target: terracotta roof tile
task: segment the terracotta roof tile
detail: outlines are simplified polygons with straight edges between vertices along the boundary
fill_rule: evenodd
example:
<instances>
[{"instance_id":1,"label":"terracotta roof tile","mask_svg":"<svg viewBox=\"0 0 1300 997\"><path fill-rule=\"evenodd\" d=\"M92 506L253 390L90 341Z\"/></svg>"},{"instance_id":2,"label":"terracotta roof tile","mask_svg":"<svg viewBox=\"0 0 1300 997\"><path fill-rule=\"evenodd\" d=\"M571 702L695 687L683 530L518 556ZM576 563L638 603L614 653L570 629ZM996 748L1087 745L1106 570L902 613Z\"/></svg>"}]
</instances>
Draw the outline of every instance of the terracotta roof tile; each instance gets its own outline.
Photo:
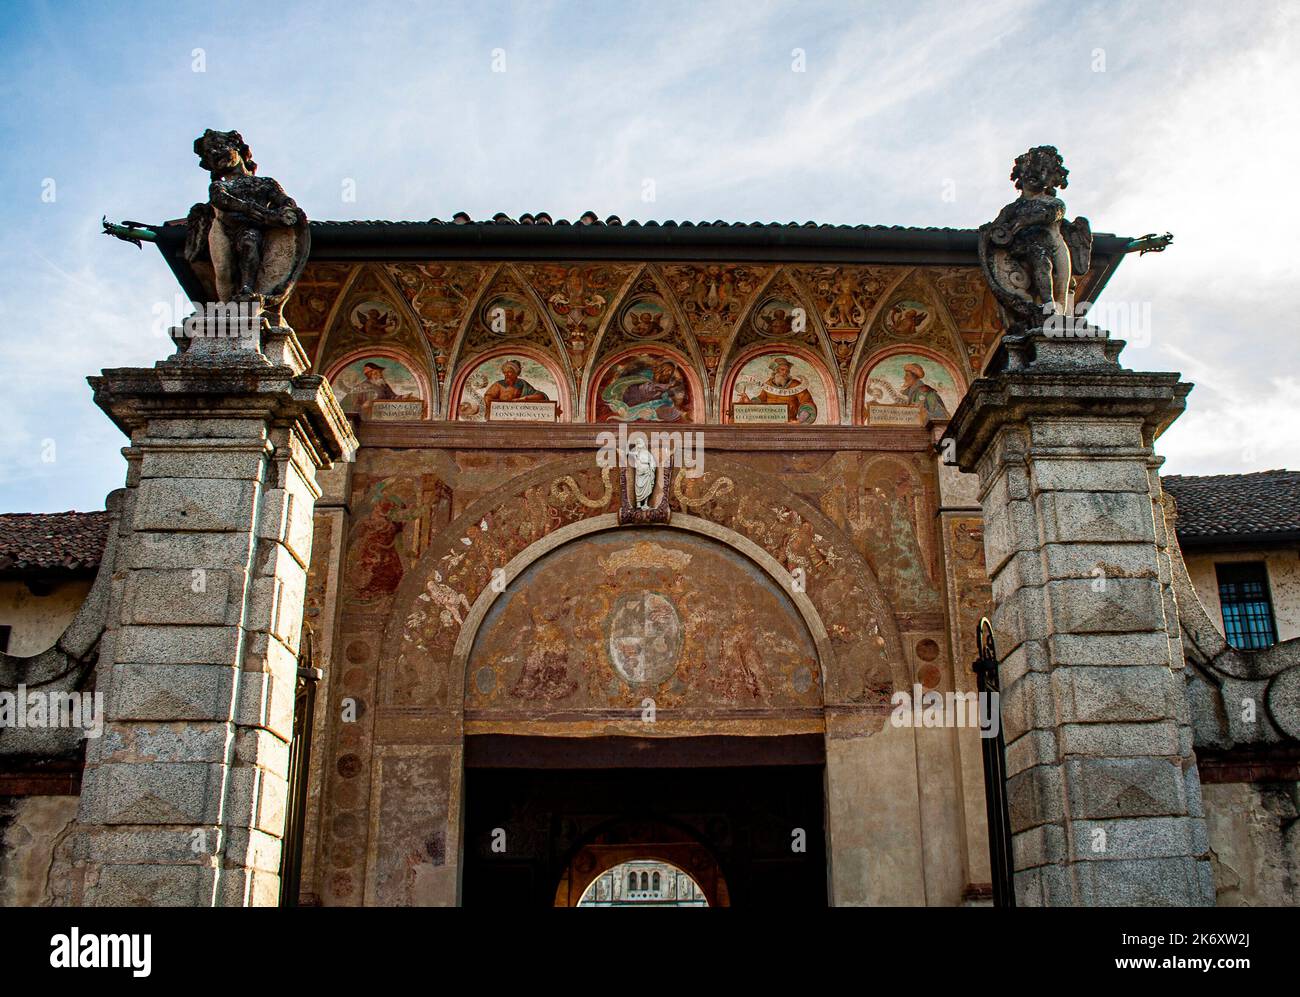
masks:
<instances>
[{"instance_id":1,"label":"terracotta roof tile","mask_svg":"<svg viewBox=\"0 0 1300 997\"><path fill-rule=\"evenodd\" d=\"M1253 473L1200 476L1166 476L1161 479L1167 491L1174 496L1178 510L1176 530L1180 540L1247 539L1300 533L1300 471L1273 470Z\"/></svg>"},{"instance_id":2,"label":"terracotta roof tile","mask_svg":"<svg viewBox=\"0 0 1300 997\"><path fill-rule=\"evenodd\" d=\"M107 511L85 512L71 511L51 514L25 513L0 514L0 571L46 570L51 569L80 570L97 568L106 544L110 520Z\"/></svg>"}]
</instances>

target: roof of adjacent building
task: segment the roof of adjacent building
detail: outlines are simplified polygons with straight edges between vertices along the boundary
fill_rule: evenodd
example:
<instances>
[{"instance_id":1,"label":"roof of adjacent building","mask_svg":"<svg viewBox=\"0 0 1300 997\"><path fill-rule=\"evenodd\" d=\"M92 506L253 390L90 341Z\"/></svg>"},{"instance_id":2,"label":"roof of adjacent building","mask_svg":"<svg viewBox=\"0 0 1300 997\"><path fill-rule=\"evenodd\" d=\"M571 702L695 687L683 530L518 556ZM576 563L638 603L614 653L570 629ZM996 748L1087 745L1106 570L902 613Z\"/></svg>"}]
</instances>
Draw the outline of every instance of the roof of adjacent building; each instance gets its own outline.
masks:
<instances>
[{"instance_id":1,"label":"roof of adjacent building","mask_svg":"<svg viewBox=\"0 0 1300 997\"><path fill-rule=\"evenodd\" d=\"M97 569L106 544L110 520L107 511L83 512L70 511L61 513L16 513L0 514L0 572L60 570L76 571Z\"/></svg>"},{"instance_id":2,"label":"roof of adjacent building","mask_svg":"<svg viewBox=\"0 0 1300 997\"><path fill-rule=\"evenodd\" d=\"M1300 471L1271 470L1253 473L1200 476L1169 475L1162 478L1165 488L1176 500L1178 512L1176 530L1181 544L1300 539Z\"/></svg>"}]
</instances>

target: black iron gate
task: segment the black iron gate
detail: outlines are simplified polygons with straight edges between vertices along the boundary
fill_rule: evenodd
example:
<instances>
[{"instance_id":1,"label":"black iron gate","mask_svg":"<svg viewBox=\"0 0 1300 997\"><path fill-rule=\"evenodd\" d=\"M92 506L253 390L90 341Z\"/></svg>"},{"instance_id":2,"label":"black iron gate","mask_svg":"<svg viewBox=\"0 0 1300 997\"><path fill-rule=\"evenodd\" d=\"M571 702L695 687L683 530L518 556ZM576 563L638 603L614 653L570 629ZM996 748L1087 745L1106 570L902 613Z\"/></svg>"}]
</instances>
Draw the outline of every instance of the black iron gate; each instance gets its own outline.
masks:
<instances>
[{"instance_id":1,"label":"black iron gate","mask_svg":"<svg viewBox=\"0 0 1300 997\"><path fill-rule=\"evenodd\" d=\"M316 689L323 672L315 666L314 640L310 627L304 626L298 663L292 738L289 751L288 783L285 833L282 842L280 880L280 905L287 907L297 906L299 897L303 846Z\"/></svg>"},{"instance_id":2,"label":"black iron gate","mask_svg":"<svg viewBox=\"0 0 1300 997\"><path fill-rule=\"evenodd\" d=\"M998 907L1015 907L1012 841L1006 787L1005 751L1000 712L1000 691L997 654L991 622L986 617L980 619L977 636L977 657L972 666L977 678L977 687L981 699L988 703L988 725L980 724L994 905ZM996 736L989 736L989 727L996 725Z\"/></svg>"}]
</instances>

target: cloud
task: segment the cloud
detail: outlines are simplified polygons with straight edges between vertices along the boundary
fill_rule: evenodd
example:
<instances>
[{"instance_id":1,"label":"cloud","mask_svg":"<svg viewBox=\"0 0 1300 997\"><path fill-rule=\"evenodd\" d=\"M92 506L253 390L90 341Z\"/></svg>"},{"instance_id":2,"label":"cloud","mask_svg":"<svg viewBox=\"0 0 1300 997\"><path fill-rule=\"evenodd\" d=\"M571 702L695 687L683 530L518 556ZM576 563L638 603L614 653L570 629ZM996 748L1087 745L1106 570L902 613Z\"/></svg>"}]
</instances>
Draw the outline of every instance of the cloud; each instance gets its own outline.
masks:
<instances>
[{"instance_id":1,"label":"cloud","mask_svg":"<svg viewBox=\"0 0 1300 997\"><path fill-rule=\"evenodd\" d=\"M8 445L0 455L0 506L12 509L94 508L122 480L121 435L94 406L84 377L104 367L151 363L171 350L155 332L153 308L173 301L178 287L152 248L141 253L97 234L100 214L154 221L182 216L206 189L189 145L202 126L241 128L263 165L317 218L423 218L545 210L575 219L585 209L624 217L973 226L989 219L1012 194L1009 161L1029 144L1057 143L1072 171L1066 201L1100 230L1135 235L1170 228L1178 237L1168 253L1125 261L1104 300L1151 307L1151 346L1125 352L1129 367L1179 367L1198 383L1187 412L1160 441L1170 469L1192 473L1297 465L1294 296L1300 258L1291 248L1286 180L1299 156L1300 16L1292 7L1242 3L1225 6L1077 4L1000 0L979 4L664 3L660 4L296 4L269 20L260 4L230 3L216 19L206 10L153 5L126 19L116 10L31 7L7 20L0 48L0 125L10 140L0 170L0 224L10 236L0 247L0 347L9 377L0 404ZM41 201L43 179L57 180L57 201ZM58 441L56 461L41 460L46 439ZM344 179L355 181L356 201L343 200ZM203 49L205 72L193 72L193 51ZM655 200L643 200L643 180L655 180ZM1260 435L1253 452L1237 440ZM507 71L492 72L500 48Z\"/></svg>"}]
</instances>

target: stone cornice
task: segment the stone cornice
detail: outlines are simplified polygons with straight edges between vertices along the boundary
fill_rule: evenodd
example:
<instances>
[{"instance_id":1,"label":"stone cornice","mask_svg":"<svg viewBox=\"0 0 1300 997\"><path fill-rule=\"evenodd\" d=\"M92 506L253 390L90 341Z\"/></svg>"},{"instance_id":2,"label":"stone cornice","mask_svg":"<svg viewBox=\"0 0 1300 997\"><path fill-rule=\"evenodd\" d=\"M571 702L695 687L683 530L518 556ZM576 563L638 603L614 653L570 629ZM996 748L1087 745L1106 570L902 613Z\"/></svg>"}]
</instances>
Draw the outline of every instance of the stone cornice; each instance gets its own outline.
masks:
<instances>
[{"instance_id":1,"label":"stone cornice","mask_svg":"<svg viewBox=\"0 0 1300 997\"><path fill-rule=\"evenodd\" d=\"M1001 425L1031 418L1076 418L1141 419L1143 435L1149 446L1183 411L1191 384L1181 381L1178 373L1137 372L1115 367L1104 367L1073 370L1025 370L1002 373L973 382L950 422L943 438L953 442L957 465L963 471L973 471Z\"/></svg>"},{"instance_id":2,"label":"stone cornice","mask_svg":"<svg viewBox=\"0 0 1300 997\"><path fill-rule=\"evenodd\" d=\"M599 446L598 436L602 433L618 433L618 424L535 424L513 423L490 424L449 421L362 423L357 434L362 446L399 449L417 448L590 450ZM737 426L628 424L628 433L698 433L703 446L721 451L898 451L929 452L933 446L930 432L921 428L886 428L847 426L790 427L786 426Z\"/></svg>"},{"instance_id":3,"label":"stone cornice","mask_svg":"<svg viewBox=\"0 0 1300 997\"><path fill-rule=\"evenodd\" d=\"M216 365L164 362L150 368L120 368L103 370L99 376L88 377L96 402L129 438L157 419L195 419L199 420L259 418L294 426L320 466L351 458L357 445L351 426L324 379L316 374L297 374L289 367L272 365L265 361L229 363Z\"/></svg>"}]
</instances>

